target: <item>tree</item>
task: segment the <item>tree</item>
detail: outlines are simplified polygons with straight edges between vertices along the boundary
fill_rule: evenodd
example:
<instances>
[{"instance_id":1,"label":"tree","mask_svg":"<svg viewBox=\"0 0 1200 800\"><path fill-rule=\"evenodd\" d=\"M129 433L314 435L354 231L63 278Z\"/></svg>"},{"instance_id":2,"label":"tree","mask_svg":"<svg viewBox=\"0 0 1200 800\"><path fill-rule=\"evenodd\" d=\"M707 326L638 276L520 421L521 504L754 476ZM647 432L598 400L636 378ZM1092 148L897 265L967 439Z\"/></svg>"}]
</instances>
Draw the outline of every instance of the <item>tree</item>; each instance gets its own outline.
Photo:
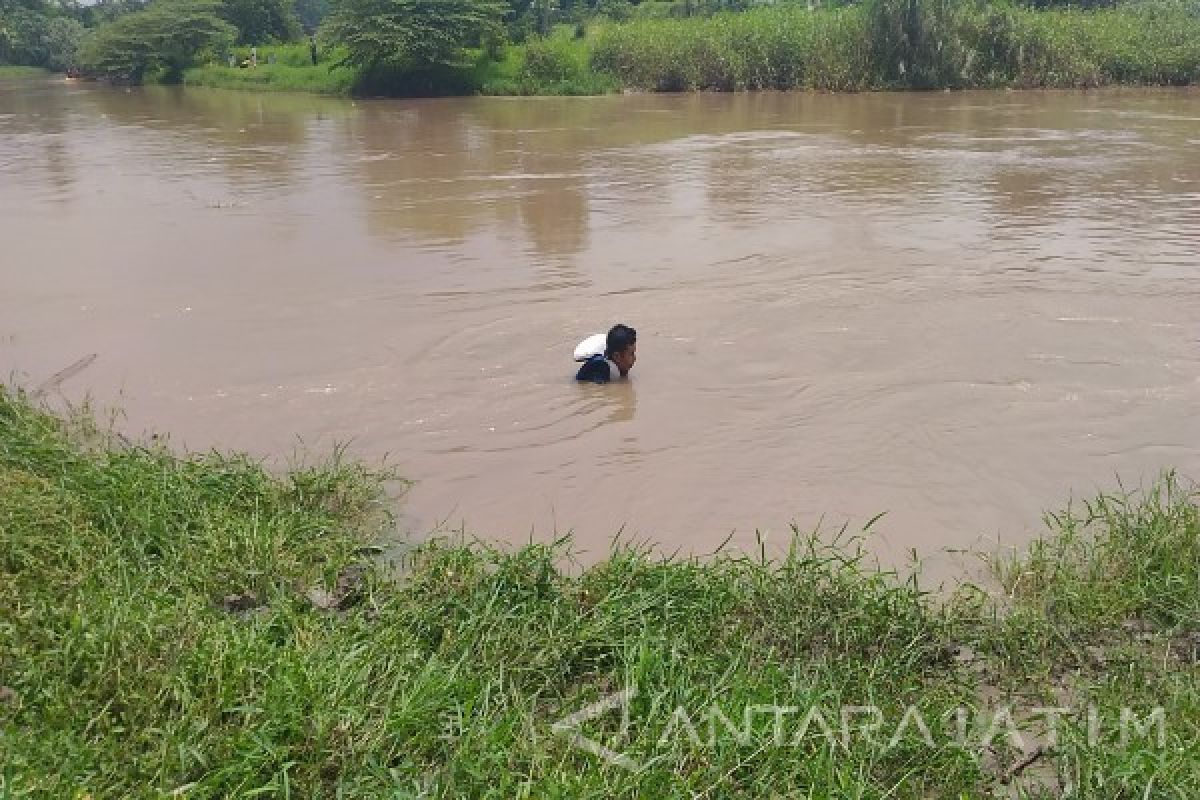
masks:
<instances>
[{"instance_id":1,"label":"tree","mask_svg":"<svg viewBox=\"0 0 1200 800\"><path fill-rule=\"evenodd\" d=\"M44 66L58 72L63 72L78 66L78 58L86 32L84 26L76 19L65 17L56 17L48 20L44 36L46 59Z\"/></svg>"},{"instance_id":2,"label":"tree","mask_svg":"<svg viewBox=\"0 0 1200 800\"><path fill-rule=\"evenodd\" d=\"M288 41L297 39L300 35L300 25L290 0L222 0L220 16L235 27L239 31L238 42L242 44L260 44L271 40Z\"/></svg>"},{"instance_id":3,"label":"tree","mask_svg":"<svg viewBox=\"0 0 1200 800\"><path fill-rule=\"evenodd\" d=\"M85 47L81 58L88 69L114 79L137 83L142 81L146 72L153 69L165 70L167 80L178 79L184 69L194 63L203 50L220 51L231 46L237 35L236 29L218 16L220 0L158 0L144 10L132 12L100 27Z\"/></svg>"},{"instance_id":4,"label":"tree","mask_svg":"<svg viewBox=\"0 0 1200 800\"><path fill-rule=\"evenodd\" d=\"M328 14L330 9L329 0L295 0L293 9L305 33L310 34L314 33Z\"/></svg>"},{"instance_id":5,"label":"tree","mask_svg":"<svg viewBox=\"0 0 1200 800\"><path fill-rule=\"evenodd\" d=\"M132 12L143 10L148 6L147 0L98 0L93 6L84 6L84 12L89 15L84 19L85 24L96 26L114 20L119 17Z\"/></svg>"},{"instance_id":6,"label":"tree","mask_svg":"<svg viewBox=\"0 0 1200 800\"><path fill-rule=\"evenodd\" d=\"M465 63L464 49L499 33L505 6L501 0L340 0L322 27L322 37L347 47L347 62L372 70L381 67L394 67L409 71L420 71L442 66L456 66Z\"/></svg>"},{"instance_id":7,"label":"tree","mask_svg":"<svg viewBox=\"0 0 1200 800\"><path fill-rule=\"evenodd\" d=\"M84 35L84 26L76 19L67 15L76 11L72 7L45 4L39 0L0 0L0 62L44 67L57 71L63 71L75 65L76 55Z\"/></svg>"},{"instance_id":8,"label":"tree","mask_svg":"<svg viewBox=\"0 0 1200 800\"><path fill-rule=\"evenodd\" d=\"M7 63L37 66L45 66L47 55L45 41L46 27L48 23L47 9L35 2L13 2L9 0L0 0L0 63Z\"/></svg>"}]
</instances>

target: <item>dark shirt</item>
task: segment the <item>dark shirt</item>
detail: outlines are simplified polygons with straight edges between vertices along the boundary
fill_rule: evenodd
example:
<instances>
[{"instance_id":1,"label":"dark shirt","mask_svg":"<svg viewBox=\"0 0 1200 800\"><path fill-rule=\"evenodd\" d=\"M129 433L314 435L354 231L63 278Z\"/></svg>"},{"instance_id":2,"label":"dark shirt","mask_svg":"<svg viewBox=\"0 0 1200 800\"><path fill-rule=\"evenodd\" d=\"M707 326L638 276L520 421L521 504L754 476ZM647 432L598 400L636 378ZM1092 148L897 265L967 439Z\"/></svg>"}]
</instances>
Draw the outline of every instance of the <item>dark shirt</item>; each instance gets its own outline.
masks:
<instances>
[{"instance_id":1,"label":"dark shirt","mask_svg":"<svg viewBox=\"0 0 1200 800\"><path fill-rule=\"evenodd\" d=\"M608 383L611 379L609 363L603 355L595 355L583 363L576 375L576 380L597 383Z\"/></svg>"}]
</instances>

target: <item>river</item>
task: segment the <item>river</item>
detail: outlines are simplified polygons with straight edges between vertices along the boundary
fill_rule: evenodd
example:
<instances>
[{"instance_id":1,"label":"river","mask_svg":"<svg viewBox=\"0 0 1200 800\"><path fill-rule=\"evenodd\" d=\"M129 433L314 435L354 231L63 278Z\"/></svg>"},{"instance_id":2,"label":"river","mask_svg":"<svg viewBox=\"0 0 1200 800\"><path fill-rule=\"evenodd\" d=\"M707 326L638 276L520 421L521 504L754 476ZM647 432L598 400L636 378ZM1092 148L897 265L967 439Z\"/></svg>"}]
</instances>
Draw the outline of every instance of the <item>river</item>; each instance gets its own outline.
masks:
<instances>
[{"instance_id":1,"label":"river","mask_svg":"<svg viewBox=\"0 0 1200 800\"><path fill-rule=\"evenodd\" d=\"M868 547L897 566L915 549L936 571L964 560L956 551L1019 547L1042 530L1041 513L1120 481L1137 487L1168 466L1200 477L1200 92L1183 90L825 95L767 94L518 99L364 100L159 88L126 90L48 81L0 83L0 371L31 387L92 353L96 360L61 385L64 396L122 410L122 430L167 432L178 446L238 448L279 463L347 441L353 456L387 461L415 483L401 506L401 526L415 537L448 530L516 543L572 533L583 561L603 555L615 535L686 553L787 543L791 528L856 531L879 512ZM578 339L620 320L639 330L639 360L630 382L602 388L574 384L571 352Z\"/></svg>"}]
</instances>

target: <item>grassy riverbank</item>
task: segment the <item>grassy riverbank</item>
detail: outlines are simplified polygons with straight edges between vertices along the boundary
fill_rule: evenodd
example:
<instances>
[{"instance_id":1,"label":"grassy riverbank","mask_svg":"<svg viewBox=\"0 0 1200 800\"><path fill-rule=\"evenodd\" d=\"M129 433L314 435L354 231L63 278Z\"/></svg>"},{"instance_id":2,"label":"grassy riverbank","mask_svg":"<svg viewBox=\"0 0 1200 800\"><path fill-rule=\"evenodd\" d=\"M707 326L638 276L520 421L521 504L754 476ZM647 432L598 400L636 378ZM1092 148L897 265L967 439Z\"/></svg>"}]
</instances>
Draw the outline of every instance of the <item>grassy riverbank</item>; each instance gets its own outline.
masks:
<instances>
[{"instance_id":1,"label":"grassy riverbank","mask_svg":"<svg viewBox=\"0 0 1200 800\"><path fill-rule=\"evenodd\" d=\"M1194 0L1144 0L1096 10L1046 9L958 0L871 0L861 5L812 9L793 3L707 17L637 19L621 23L597 21L578 37L574 28L562 26L550 36L504 47L496 59L478 50L467 65L430 74L365 74L346 67L332 67L336 56L313 68L305 45L280 46L279 64L266 65L266 47L257 70L210 65L187 71L187 84L219 87L383 94L596 94L626 89L660 91L788 89L847 91L891 89L1089 87L1109 85L1184 85L1200 82L1200 5Z\"/></svg>"},{"instance_id":2,"label":"grassy riverbank","mask_svg":"<svg viewBox=\"0 0 1200 800\"><path fill-rule=\"evenodd\" d=\"M1193 797L1200 793L1200 510L1197 497L1172 478L1134 498L1101 498L1055 519L1047 538L1023 558L997 565L997 591L964 588L950 602L935 602L915 586L874 570L850 550L799 536L791 556L776 562L728 554L697 561L667 560L627 547L587 570L561 571L564 545L501 552L479 545L431 543L413 553L403 578L392 580L362 554L377 527L381 475L337 460L275 476L240 456L172 454L156 444L131 445L107 436L83 417L66 424L6 388L0 393L0 797L743 797L747 796L960 797L1041 782L1057 797L1065 780L1082 797ZM1057 749L1009 748L1003 735L983 747L996 704L1012 703L1020 731L1037 728L1020 710L1052 705L1097 709L1096 735L1089 738L1086 715L1063 715ZM616 709L581 722L581 734L621 753L607 762L555 721L621 689L629 689L626 731ZM1154 723L1122 742L1117 719L1124 705L1144 724L1155 705L1164 709L1161 742ZM874 742L854 711L843 743L839 708L877 706L883 724ZM964 746L949 743L938 718L960 707L972 715ZM928 722L928 739L913 720L900 724L908 706ZM745 710L778 705L801 711L755 711L743 729ZM825 736L813 708L835 735Z\"/></svg>"},{"instance_id":3,"label":"grassy riverbank","mask_svg":"<svg viewBox=\"0 0 1200 800\"><path fill-rule=\"evenodd\" d=\"M297 91L328 94L348 94L354 89L359 79L357 69L338 65L345 54L338 50L323 52L318 64L312 65L310 50L305 42L259 47L259 64L253 68L232 67L214 63L186 70L183 75L184 85L220 88L245 89L264 91ZM239 60L249 59L249 48L242 47L234 56Z\"/></svg>"},{"instance_id":4,"label":"grassy riverbank","mask_svg":"<svg viewBox=\"0 0 1200 800\"><path fill-rule=\"evenodd\" d=\"M330 94L473 95L596 95L617 91L621 87L612 75L592 69L590 43L573 35L573 29L561 27L551 35L504 48L497 59L481 50L469 52L470 61L458 67L446 67L420 74L380 71L369 73L347 66L338 66L343 54L336 49L322 54L320 64L313 66L307 45L281 45L261 48L260 63L255 69L209 64L187 70L182 78L185 85L235 89L301 91ZM274 53L276 64L266 61Z\"/></svg>"},{"instance_id":5,"label":"grassy riverbank","mask_svg":"<svg viewBox=\"0 0 1200 800\"><path fill-rule=\"evenodd\" d=\"M51 72L39 67L0 65L0 80L11 79L24 79L50 76Z\"/></svg>"}]
</instances>

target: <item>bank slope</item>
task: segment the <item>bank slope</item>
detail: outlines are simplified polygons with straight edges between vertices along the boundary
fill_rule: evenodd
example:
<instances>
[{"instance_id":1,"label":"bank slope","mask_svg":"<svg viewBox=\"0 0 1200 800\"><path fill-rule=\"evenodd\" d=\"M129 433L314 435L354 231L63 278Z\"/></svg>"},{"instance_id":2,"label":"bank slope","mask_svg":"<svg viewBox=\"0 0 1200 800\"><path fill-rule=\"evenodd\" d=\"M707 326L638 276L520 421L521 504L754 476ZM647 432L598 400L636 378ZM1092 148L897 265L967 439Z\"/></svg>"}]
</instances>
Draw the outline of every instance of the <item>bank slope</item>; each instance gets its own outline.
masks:
<instances>
[{"instance_id":1,"label":"bank slope","mask_svg":"<svg viewBox=\"0 0 1200 800\"><path fill-rule=\"evenodd\" d=\"M434 541L415 550L398 576L371 560L364 549L378 528L383 475L336 459L279 475L240 455L174 453L157 443L131 444L100 431L86 415L56 418L16 390L0 389L0 793L9 797L696 797L827 796L872 798L973 796L1014 785L1082 796L1193 797L1200 791L1200 630L1200 521L1196 494L1172 477L1136 496L1103 497L1064 515L1026 557L998 565L995 590L964 588L947 603L869 567L851 541L798 536L788 557L775 561L729 553L698 560L667 559L625 546L589 569L562 570L565 542L505 552L479 544ZM1046 749L1046 725L1030 708L1060 704L1057 747ZM1012 706L1013 726L997 711Z\"/></svg>"}]
</instances>

